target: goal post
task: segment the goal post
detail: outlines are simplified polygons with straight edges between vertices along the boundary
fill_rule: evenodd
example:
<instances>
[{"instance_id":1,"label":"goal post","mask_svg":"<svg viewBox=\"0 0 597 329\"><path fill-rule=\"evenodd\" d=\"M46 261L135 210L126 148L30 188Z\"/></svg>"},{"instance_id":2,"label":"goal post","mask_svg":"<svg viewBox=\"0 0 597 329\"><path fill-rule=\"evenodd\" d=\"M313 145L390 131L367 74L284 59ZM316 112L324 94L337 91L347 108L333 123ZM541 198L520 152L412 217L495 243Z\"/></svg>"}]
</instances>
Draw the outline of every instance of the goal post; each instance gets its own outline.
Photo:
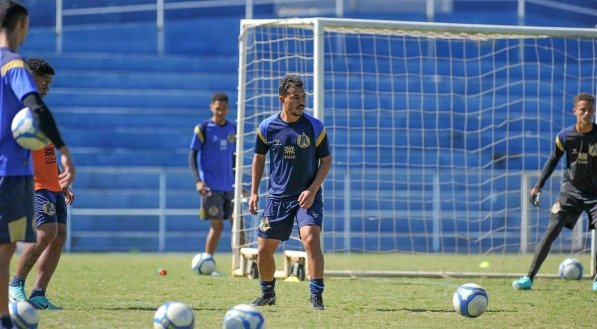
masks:
<instances>
[{"instance_id":1,"label":"goal post","mask_svg":"<svg viewBox=\"0 0 597 329\"><path fill-rule=\"evenodd\" d=\"M275 20L242 20L240 24L237 119L236 186L249 187L256 129L263 119L280 110L277 91L279 81L287 73L296 73L303 78L308 96L308 111L325 123L334 163L324 185L323 249L327 252L350 253L394 253L456 255L497 255L505 257L533 252L548 223L549 207L559 191L559 170L544 187L543 204L539 209L528 209L523 191L532 184L552 150L556 133L574 122L571 114L573 97L580 92L594 93L597 89L597 30L588 29L434 23L326 18L296 18ZM255 248L258 217L250 214L242 201L241 188L236 188L232 244L232 273L243 274L241 248ZM582 230L563 232L553 245L552 251L572 255L587 255L594 251L592 239L585 226ZM303 249L295 235L282 248L293 250ZM266 201L267 165L260 191L261 201ZM241 245L241 235L247 238ZM371 273L381 273L372 267Z\"/></svg>"}]
</instances>

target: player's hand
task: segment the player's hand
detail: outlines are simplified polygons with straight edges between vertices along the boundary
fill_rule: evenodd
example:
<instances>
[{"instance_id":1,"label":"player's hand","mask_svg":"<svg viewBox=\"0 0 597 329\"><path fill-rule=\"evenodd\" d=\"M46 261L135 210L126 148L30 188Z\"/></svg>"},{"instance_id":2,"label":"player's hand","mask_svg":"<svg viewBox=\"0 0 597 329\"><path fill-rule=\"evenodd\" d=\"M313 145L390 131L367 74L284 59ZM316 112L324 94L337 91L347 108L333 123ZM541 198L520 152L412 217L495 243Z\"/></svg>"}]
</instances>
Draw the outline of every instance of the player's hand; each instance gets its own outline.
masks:
<instances>
[{"instance_id":1,"label":"player's hand","mask_svg":"<svg viewBox=\"0 0 597 329\"><path fill-rule=\"evenodd\" d=\"M72 204L74 202L75 196L74 192L68 187L64 188L63 187L62 191L64 195L65 199L65 203L68 205Z\"/></svg>"},{"instance_id":2,"label":"player's hand","mask_svg":"<svg viewBox=\"0 0 597 329\"><path fill-rule=\"evenodd\" d=\"M257 193L252 193L249 199L249 210L251 214L256 215L257 215L258 211L258 207L259 197Z\"/></svg>"},{"instance_id":3,"label":"player's hand","mask_svg":"<svg viewBox=\"0 0 597 329\"><path fill-rule=\"evenodd\" d=\"M196 191L202 196L209 196L210 192L211 192L209 187L202 181L200 181L196 183Z\"/></svg>"},{"instance_id":4,"label":"player's hand","mask_svg":"<svg viewBox=\"0 0 597 329\"><path fill-rule=\"evenodd\" d=\"M63 171L59 174L59 181L61 188L69 187L74 180L75 176L75 168L69 150L66 146L62 146L59 150L61 154L61 162Z\"/></svg>"},{"instance_id":5,"label":"player's hand","mask_svg":"<svg viewBox=\"0 0 597 329\"><path fill-rule=\"evenodd\" d=\"M305 190L299 195L298 202L299 200L299 205L301 208L308 209L313 205L314 200L316 193L313 193L309 190Z\"/></svg>"},{"instance_id":6,"label":"player's hand","mask_svg":"<svg viewBox=\"0 0 597 329\"><path fill-rule=\"evenodd\" d=\"M531 204L535 207L538 207L540 204L540 197L541 193L540 190L534 187L533 187L530 192L530 196L529 200Z\"/></svg>"}]
</instances>

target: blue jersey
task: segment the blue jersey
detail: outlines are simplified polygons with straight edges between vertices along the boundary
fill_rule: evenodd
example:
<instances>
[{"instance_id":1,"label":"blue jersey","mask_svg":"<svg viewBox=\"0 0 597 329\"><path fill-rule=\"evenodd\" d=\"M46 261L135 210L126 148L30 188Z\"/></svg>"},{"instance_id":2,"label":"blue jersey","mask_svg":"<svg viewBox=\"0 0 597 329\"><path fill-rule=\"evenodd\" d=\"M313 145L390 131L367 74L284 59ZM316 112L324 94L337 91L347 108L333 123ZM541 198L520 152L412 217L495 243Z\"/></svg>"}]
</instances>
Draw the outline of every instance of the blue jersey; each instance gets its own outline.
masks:
<instances>
[{"instance_id":1,"label":"blue jersey","mask_svg":"<svg viewBox=\"0 0 597 329\"><path fill-rule=\"evenodd\" d=\"M33 175L31 155L30 151L22 148L16 142L12 136L11 127L12 121L17 112L23 108L22 99L27 95L33 92L37 92L37 87L32 77L25 67L25 63L20 55L13 53L7 48L0 48L0 70L2 82L0 88L0 102L1 106L0 121L0 176L29 176Z\"/></svg>"},{"instance_id":2,"label":"blue jersey","mask_svg":"<svg viewBox=\"0 0 597 329\"><path fill-rule=\"evenodd\" d=\"M199 172L201 180L205 182L210 189L218 191L233 191L234 179L233 171L234 155L236 144L236 127L233 123L227 122L221 126L209 120L203 122L195 127L194 133L190 147L198 152L197 159Z\"/></svg>"},{"instance_id":3,"label":"blue jersey","mask_svg":"<svg viewBox=\"0 0 597 329\"><path fill-rule=\"evenodd\" d=\"M268 191L271 196L283 198L288 197L296 197L310 186L316 176L319 166L319 159L330 155L326 130L321 121L308 114L304 113L298 121L291 123L286 123L280 118L280 114L272 115L260 123L257 133L255 153L262 154L270 153L269 183Z\"/></svg>"}]
</instances>

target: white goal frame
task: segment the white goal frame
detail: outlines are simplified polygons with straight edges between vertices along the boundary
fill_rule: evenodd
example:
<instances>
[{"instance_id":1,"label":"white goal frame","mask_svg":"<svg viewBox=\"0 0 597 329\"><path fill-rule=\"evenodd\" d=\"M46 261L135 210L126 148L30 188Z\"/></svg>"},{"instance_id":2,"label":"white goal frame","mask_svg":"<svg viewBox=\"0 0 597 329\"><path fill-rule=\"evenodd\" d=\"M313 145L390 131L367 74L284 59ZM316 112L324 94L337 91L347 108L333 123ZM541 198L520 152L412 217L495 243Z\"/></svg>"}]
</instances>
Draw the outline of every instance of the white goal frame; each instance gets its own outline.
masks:
<instances>
[{"instance_id":1,"label":"white goal frame","mask_svg":"<svg viewBox=\"0 0 597 329\"><path fill-rule=\"evenodd\" d=\"M440 38L444 35L452 37L464 36L476 38L481 41L496 35L501 38L520 39L532 37L592 38L597 39L597 29L515 26L437 23L327 18L295 18L293 19L261 19L241 20L240 24L237 120L237 137L235 186L250 186L250 172L246 172L243 157L243 142L246 98L247 60L247 29L260 26L291 26L311 30L313 34L313 63L312 72L313 84L311 89L313 102L312 109L315 117L322 119L324 115L324 53L325 49L324 36L327 30L350 30L370 31L371 33L413 35L434 33ZM238 275L241 255L240 251L241 227L238 220L248 211L244 208L242 189L236 187L234 201L234 218L232 232L232 272ZM537 172L524 177L521 188L522 210L521 239L525 239L524 223L528 218L529 209L526 201L529 185L525 182ZM520 275L517 273L503 273L499 274L483 273L442 273L438 276L491 276L510 277ZM396 275L411 276L415 275L432 276L437 274L414 272L388 272L372 271L368 274L379 276ZM592 263L596 250L596 233L592 230L591 235L592 240L591 247ZM326 271L326 275L354 275L349 271ZM521 253L532 253L526 241L521 241ZM593 271L594 264L591 264L591 276ZM368 273L359 272L360 276Z\"/></svg>"}]
</instances>

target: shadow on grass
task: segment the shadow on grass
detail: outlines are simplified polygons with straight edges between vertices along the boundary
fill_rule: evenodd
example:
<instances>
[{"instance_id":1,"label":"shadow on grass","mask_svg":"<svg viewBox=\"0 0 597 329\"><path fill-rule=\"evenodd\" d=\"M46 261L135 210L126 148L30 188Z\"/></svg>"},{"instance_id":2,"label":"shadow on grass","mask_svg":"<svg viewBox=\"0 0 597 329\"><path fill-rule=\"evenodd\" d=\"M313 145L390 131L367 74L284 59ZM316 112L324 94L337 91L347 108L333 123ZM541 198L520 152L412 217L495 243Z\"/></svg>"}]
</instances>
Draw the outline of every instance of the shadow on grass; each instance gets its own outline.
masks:
<instances>
[{"instance_id":1,"label":"shadow on grass","mask_svg":"<svg viewBox=\"0 0 597 329\"><path fill-rule=\"evenodd\" d=\"M381 312L403 312L424 313L428 312L433 313L454 313L454 310L438 309L433 309L411 308L385 308L383 309L376 309L376 311ZM505 313L516 312L518 311L512 310L488 310L483 313Z\"/></svg>"},{"instance_id":2,"label":"shadow on grass","mask_svg":"<svg viewBox=\"0 0 597 329\"><path fill-rule=\"evenodd\" d=\"M115 306L111 307L102 307L96 308L100 310L113 311L153 311L157 310L160 306L154 307L149 307L129 306ZM193 311L226 311L229 309L219 308L192 308Z\"/></svg>"}]
</instances>

